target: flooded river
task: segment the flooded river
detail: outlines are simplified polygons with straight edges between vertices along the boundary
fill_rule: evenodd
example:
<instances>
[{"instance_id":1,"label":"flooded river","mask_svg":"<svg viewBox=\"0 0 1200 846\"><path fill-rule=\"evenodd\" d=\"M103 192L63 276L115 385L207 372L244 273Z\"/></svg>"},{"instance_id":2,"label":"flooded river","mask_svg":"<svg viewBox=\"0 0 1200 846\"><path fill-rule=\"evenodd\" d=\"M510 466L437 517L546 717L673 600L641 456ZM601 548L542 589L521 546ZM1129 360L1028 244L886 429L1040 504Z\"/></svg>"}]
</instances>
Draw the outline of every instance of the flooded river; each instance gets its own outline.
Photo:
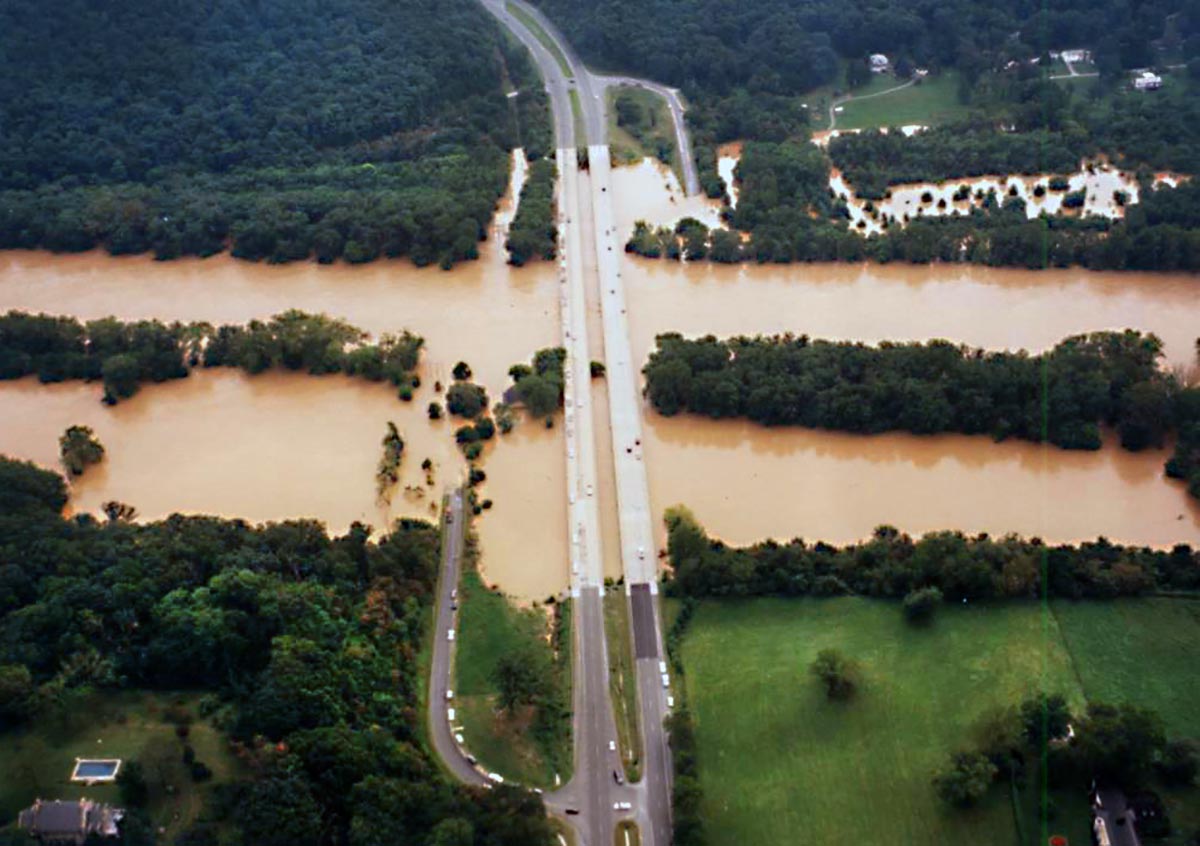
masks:
<instances>
[{"instance_id":1,"label":"flooded river","mask_svg":"<svg viewBox=\"0 0 1200 846\"><path fill-rule=\"evenodd\" d=\"M505 265L502 244L506 205L479 260L445 272L392 261L362 266L254 265L222 257L159 263L144 259L0 252L0 309L239 323L293 307L338 315L374 333L408 328L427 338L426 381L410 406L399 402L390 388L333 377L210 371L144 391L113 409L100 405L98 386L0 383L0 451L57 466L57 438L70 423L90 424L108 449L108 458L75 485L73 508L93 512L108 498L128 502L149 519L177 511L214 513L260 520L312 515L339 532L355 519L381 527L396 514L428 514L429 498L405 497L403 486L423 484L422 458L437 462L436 492L465 470L446 421L431 425L424 416L434 382L465 358L495 398L507 383L506 369L540 347L558 344L557 275L550 263L515 270ZM853 541L885 521L912 533L941 528L1033 534L1055 541L1096 537L1159 545L1200 540L1199 517L1181 487L1162 479L1162 454L1082 453L974 438L861 437L688 418L663 419L647 410L645 448L654 509L685 502L713 533L739 543L771 536ZM789 331L869 341L945 337L979 346L1042 349L1073 332L1130 326L1159 333L1173 361L1189 362L1200 318L1195 279L1184 276L1007 271L963 266L692 266L624 257L634 355L644 360L660 331L728 334ZM480 496L495 503L478 523L486 576L520 599L541 599L567 585L563 428L524 423L487 450ZM650 163L613 173L618 224L626 233L638 217L661 223L688 214L715 221L718 208L702 198L682 198L672 177ZM404 480L389 507L376 503L374 473L385 423L395 419L406 441ZM597 495L611 503L611 474L605 468Z\"/></svg>"},{"instance_id":2,"label":"flooded river","mask_svg":"<svg viewBox=\"0 0 1200 846\"><path fill-rule=\"evenodd\" d=\"M552 263L534 263L518 271L508 266L502 242L513 211L512 190L500 208L479 259L446 272L395 260L358 266L305 263L275 266L238 261L227 256L158 262L146 257L111 257L106 254L56 255L40 252L0 252L0 310L19 309L77 316L242 323L293 308L336 315L376 335L408 328L427 339L421 370L424 382L411 405L398 401L392 388L330 377L272 374L251 379L230 371L198 373L185 381L144 388L137 397L110 410L100 404L98 386L0 382L0 451L57 469L57 437L73 422L91 425L107 448L107 459L75 486L71 507L92 512L109 498L127 502L149 519L182 510L259 520L306 516L322 519L336 532L361 519L381 530L397 514L429 516L427 501L405 498L403 486L424 481L418 465L427 455L439 464L436 491L459 478L466 467L453 443L451 420L431 425L424 415L436 379L448 384L454 363L465 359L494 401L508 384L507 369L542 347L558 345L558 280ZM565 461L561 431L524 424L488 452L485 468L490 476L479 492L495 504L478 522L485 576L521 599L541 599L567 586L566 527L561 502ZM374 475L386 421L395 419L407 443L403 480L389 509L376 505ZM519 190L525 163L519 159L513 189Z\"/></svg>"},{"instance_id":3,"label":"flooded river","mask_svg":"<svg viewBox=\"0 0 1200 846\"><path fill-rule=\"evenodd\" d=\"M647 407L645 449L653 506L658 513L676 503L688 504L711 532L735 543L796 536L842 542L861 538L883 521L913 532L944 529L1035 534L1052 541L1072 541L1101 535L1129 542L1159 545L1200 540L1197 510L1181 486L1162 477L1163 453L1131 454L1112 447L1090 454L956 436L926 438L900 434L868 437L793 429L766 429L746 423L692 417L662 418ZM722 265L649 260L627 255L623 267L635 359L645 361L659 332L678 331L690 336L795 332L825 338L867 341L944 338L984 347L1042 350L1075 332L1133 327L1162 336L1170 362L1190 364L1200 325L1200 279L1186 275L1095 273L1083 270L1024 271L961 265ZM643 176L650 163L613 173L618 225L627 233L637 219L666 222L661 216L703 215L707 200L664 194L661 180Z\"/></svg>"}]
</instances>

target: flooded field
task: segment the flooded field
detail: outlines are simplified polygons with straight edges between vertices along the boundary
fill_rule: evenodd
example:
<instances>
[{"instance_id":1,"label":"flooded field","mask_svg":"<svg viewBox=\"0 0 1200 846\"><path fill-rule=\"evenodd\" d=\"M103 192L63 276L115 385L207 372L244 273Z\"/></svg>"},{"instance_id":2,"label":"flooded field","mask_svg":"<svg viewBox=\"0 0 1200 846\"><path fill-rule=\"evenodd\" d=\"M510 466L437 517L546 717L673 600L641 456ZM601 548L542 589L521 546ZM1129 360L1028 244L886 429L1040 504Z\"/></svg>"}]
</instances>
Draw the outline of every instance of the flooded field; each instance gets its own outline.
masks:
<instances>
[{"instance_id":1,"label":"flooded field","mask_svg":"<svg viewBox=\"0 0 1200 846\"><path fill-rule=\"evenodd\" d=\"M1162 477L1163 454L1130 454L1113 447L1087 454L1017 443L993 444L988 438L891 436L861 437L796 429L767 429L744 423L690 417L662 418L647 407L645 451L655 511L680 502L690 505L711 532L735 543L794 535L843 542L863 537L883 521L914 532L948 528L999 533L1015 531L1062 542L1104 535L1129 542L1161 545L1198 539L1197 512L1182 487ZM626 256L623 266L635 358L646 360L659 333L676 330L690 336L797 332L817 337L866 341L946 338L982 347L1042 350L1073 333L1131 327L1157 333L1164 341L1170 362L1191 364L1200 318L1200 280L1187 275L1095 273L1079 269L1032 272L961 265L743 265L688 264ZM705 204L697 198L664 202L655 181L641 178L635 168L614 172L618 224L625 228L657 211Z\"/></svg>"},{"instance_id":2,"label":"flooded field","mask_svg":"<svg viewBox=\"0 0 1200 846\"><path fill-rule=\"evenodd\" d=\"M383 529L398 516L434 518L429 506L439 501L443 488L464 476L466 463L453 442L450 421L429 422L423 412L429 391L422 387L415 402L400 403L390 386L366 383L339 375L313 377L301 374L268 373L251 377L239 371L216 369L196 372L187 379L147 386L132 398L110 408L100 403L101 387L77 382L43 385L32 379L0 383L0 405L4 410L4 424L0 429L0 453L32 460L46 467L58 468L58 437L70 424L90 425L106 449L106 459L72 484L70 507L77 512L98 513L103 502L114 499L135 506L143 519L157 519L175 512L214 514L256 521L311 517L324 521L332 532L343 532L355 520ZM380 442L388 420L394 421L406 443L400 477L389 504L376 501L375 470L381 454ZM434 462L435 487L427 488L420 465L426 457ZM406 485L422 493L405 493Z\"/></svg>"},{"instance_id":3,"label":"flooded field","mask_svg":"<svg viewBox=\"0 0 1200 846\"><path fill-rule=\"evenodd\" d=\"M424 418L434 379L446 380L455 361L465 358L495 399L507 384L507 367L558 341L557 268L541 263L516 271L504 262L502 235L512 207L504 206L479 261L444 272L393 261L363 266L255 265L224 258L158 263L145 259L0 252L0 308L98 316L242 322L293 307L338 315L376 334L408 328L427 338L425 383L407 406L389 388L335 377L209 371L179 382L149 387L112 410L99 404L99 386L0 383L0 451L57 467L57 438L70 423L90 424L108 449L108 459L75 486L72 507L93 512L109 498L128 502L149 519L177 511L214 513L258 520L313 516L339 532L356 519L381 527L398 514L428 515L430 500L465 470L447 421L432 425ZM853 541L885 521L912 533L943 528L1033 534L1057 541L1096 537L1159 545L1200 540L1200 518L1181 487L1162 479L1162 453L1078 453L980 438L891 435L871 438L689 418L664 419L646 410L645 449L654 509L687 503L712 533L741 544L769 536ZM1075 332L1131 327L1159 333L1173 362L1190 363L1200 315L1194 277L1168 275L998 270L968 266L690 265L625 257L622 264L635 355L644 360L660 331L721 335L791 331L868 341L946 337L973 345L1040 350ZM486 578L521 599L542 599L567 585L562 422L551 431L526 421L487 449L480 497L494 502L478 523ZM687 215L717 221L719 206L702 198L683 198L672 174L646 162L613 172L617 222L626 233L639 217L663 223ZM407 443L403 481L389 506L376 502L374 478L380 440L388 419L397 421ZM422 458L436 462L435 493L405 496L404 485L423 485ZM601 352L597 302L589 296L593 354ZM603 466L599 482L602 505L611 504L611 466ZM605 537L616 535L612 507L606 507ZM594 413L604 418L605 396L599 389Z\"/></svg>"},{"instance_id":4,"label":"flooded field","mask_svg":"<svg viewBox=\"0 0 1200 846\"><path fill-rule=\"evenodd\" d=\"M270 374L251 379L228 371L198 373L181 382L146 387L137 397L110 410L99 403L99 386L0 382L0 451L57 469L57 437L72 423L92 425L109 455L75 487L71 507L91 513L109 498L128 502L149 520L176 511L210 513L256 520L309 516L324 520L335 532L360 519L382 528L396 515L429 515L428 500L404 496L403 485L424 482L419 463L428 455L440 466L433 498L464 473L465 464L453 441L454 421L431 424L425 414L436 379L448 384L454 363L466 359L494 402L508 385L507 369L539 348L558 345L556 266L535 262L519 271L507 265L503 241L526 167L518 156L513 189L500 207L479 261L464 263L447 272L396 260L358 266L305 263L277 266L241 262L226 256L155 263L150 257L111 257L100 252L64 256L38 252L0 252L0 308L73 315L86 320L113 314L121 318L241 323L292 308L338 316L374 334L410 329L427 339L421 369L424 383L411 404L400 403L392 388L330 377ZM489 477L478 493L495 505L477 521L486 578L522 599L540 599L567 586L565 511L560 515L565 459L560 427L549 431L524 423L489 451L484 465ZM389 509L375 503L374 470L388 419L397 421L406 441L404 478Z\"/></svg>"},{"instance_id":5,"label":"flooded field","mask_svg":"<svg viewBox=\"0 0 1200 846\"><path fill-rule=\"evenodd\" d=\"M843 543L862 539L883 522L915 534L944 529L1001 534L1013 532L1058 543L1105 537L1115 541L1166 547L1178 542L1200 543L1200 509L1181 484L1163 478L1164 452L1128 453L1112 445L1098 452L1084 453L1018 442L993 443L988 438L891 434L868 437L795 428L766 429L747 422L715 421L700 417L665 418L648 411L645 446L653 506L658 513L677 503L686 504L711 534L738 545L773 537L782 540L794 537Z\"/></svg>"}]
</instances>

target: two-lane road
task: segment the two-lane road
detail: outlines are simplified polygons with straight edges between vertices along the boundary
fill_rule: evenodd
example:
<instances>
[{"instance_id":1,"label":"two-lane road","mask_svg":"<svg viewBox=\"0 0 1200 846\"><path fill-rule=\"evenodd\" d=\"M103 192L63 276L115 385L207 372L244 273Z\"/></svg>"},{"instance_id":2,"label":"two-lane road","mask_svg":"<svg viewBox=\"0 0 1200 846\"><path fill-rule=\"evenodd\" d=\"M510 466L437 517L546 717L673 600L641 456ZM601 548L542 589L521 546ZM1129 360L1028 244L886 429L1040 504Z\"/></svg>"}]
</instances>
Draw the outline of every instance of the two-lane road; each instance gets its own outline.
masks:
<instances>
[{"instance_id":1,"label":"two-lane road","mask_svg":"<svg viewBox=\"0 0 1200 846\"><path fill-rule=\"evenodd\" d=\"M444 763L458 779L469 784L484 785L489 783L486 777L472 765L455 739L449 713L455 704L453 699L447 699L453 664L454 641L450 641L448 632L456 627L455 597L460 573L463 544L463 494L461 488L456 488L449 496L443 522L442 567L436 594L436 614L429 694L429 714L430 734L435 751Z\"/></svg>"}]
</instances>

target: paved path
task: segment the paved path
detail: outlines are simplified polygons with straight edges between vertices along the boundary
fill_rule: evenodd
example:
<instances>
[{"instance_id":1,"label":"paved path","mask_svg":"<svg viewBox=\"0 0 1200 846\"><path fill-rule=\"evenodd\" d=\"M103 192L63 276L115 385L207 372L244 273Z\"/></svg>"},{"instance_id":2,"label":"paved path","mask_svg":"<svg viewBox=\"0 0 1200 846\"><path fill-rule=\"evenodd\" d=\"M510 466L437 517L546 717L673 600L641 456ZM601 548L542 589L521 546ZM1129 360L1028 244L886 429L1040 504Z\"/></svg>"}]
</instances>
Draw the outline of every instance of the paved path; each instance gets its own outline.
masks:
<instances>
[{"instance_id":1,"label":"paved path","mask_svg":"<svg viewBox=\"0 0 1200 846\"><path fill-rule=\"evenodd\" d=\"M683 172L683 188L686 195L694 195L700 193L700 188L697 171L684 116L686 110L679 96L678 90L661 84L637 78L624 76L593 76L594 81L600 84L603 89L614 86L627 86L643 88L659 95L667 102L673 123L675 137Z\"/></svg>"},{"instance_id":2,"label":"paved path","mask_svg":"<svg viewBox=\"0 0 1200 846\"><path fill-rule=\"evenodd\" d=\"M429 695L429 722L434 749L445 765L458 779L469 784L484 785L491 783L468 759L467 754L456 741L449 714L456 704L453 699L447 700L447 690L450 686L455 643L449 640L448 631L456 627L456 615L453 596L459 581L463 543L463 495L461 489L455 489L449 496L448 506L443 517L443 532L442 567L436 594L436 615Z\"/></svg>"}]
</instances>

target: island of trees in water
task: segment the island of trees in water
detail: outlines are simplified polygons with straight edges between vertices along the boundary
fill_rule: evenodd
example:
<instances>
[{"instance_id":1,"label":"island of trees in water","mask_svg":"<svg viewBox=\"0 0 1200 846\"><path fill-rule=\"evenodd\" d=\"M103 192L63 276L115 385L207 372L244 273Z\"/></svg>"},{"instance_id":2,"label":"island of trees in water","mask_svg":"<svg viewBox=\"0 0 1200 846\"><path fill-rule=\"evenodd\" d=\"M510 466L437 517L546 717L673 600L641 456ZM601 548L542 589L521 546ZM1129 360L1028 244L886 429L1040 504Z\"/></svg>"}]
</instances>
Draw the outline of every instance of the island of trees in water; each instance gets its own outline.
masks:
<instances>
[{"instance_id":1,"label":"island of trees in water","mask_svg":"<svg viewBox=\"0 0 1200 846\"><path fill-rule=\"evenodd\" d=\"M378 0L340 0L297 7L281 0L218 0L210 4L100 7L82 0L70 0L50 10L32 0L18 0L0 9L0 247L78 251L100 246L115 254L153 252L157 258L213 254L228 248L239 258L280 262L310 258L356 262L404 255L421 265L473 258L508 178L508 150L521 145L534 161L553 150L546 97L526 49L502 36L493 18L472 0L392 4ZM505 80L520 93L506 99Z\"/></svg>"},{"instance_id":2,"label":"island of trees in water","mask_svg":"<svg viewBox=\"0 0 1200 846\"><path fill-rule=\"evenodd\" d=\"M1133 450L1162 445L1168 433L1176 433L1176 450L1167 465L1168 475L1188 480L1191 495L1200 497L1200 388L1185 385L1161 366L1161 343L1157 337L1129 330L1069 337L1044 354L974 349L940 340L923 343L884 343L874 347L859 343L812 340L807 336L737 337L722 341L712 336L688 340L676 333L660 335L645 367L646 395L657 411L668 416L684 411L720 418L743 417L764 425L792 425L865 433L899 430L920 434L951 432L1048 442L1067 449L1098 449L1102 444L1102 426L1115 429L1124 448Z\"/></svg>"},{"instance_id":3,"label":"island of trees in water","mask_svg":"<svg viewBox=\"0 0 1200 846\"><path fill-rule=\"evenodd\" d=\"M253 320L248 324L214 326L208 323L163 323L154 319L126 323L110 317L83 323L74 318L12 312L0 316L0 379L17 379L34 374L42 383L76 380L103 381L105 402L111 404L134 395L141 385L187 377L194 367L235 367L253 375L273 368L319 374L342 373L371 381L389 381L398 387L401 398L409 400L420 379L414 375L424 340L408 332L382 336L377 343L366 343L367 333L333 317L289 310L264 321Z\"/></svg>"},{"instance_id":4,"label":"island of trees in water","mask_svg":"<svg viewBox=\"0 0 1200 846\"><path fill-rule=\"evenodd\" d=\"M61 476L0 456L0 712L0 737L9 742L23 727L51 722L94 697L121 690L199 691L242 762L228 782L217 784L178 843L209 846L233 836L258 846L378 846L393 843L398 832L413 843L507 846L549 846L554 838L540 796L515 787L467 788L450 781L425 749L420 655L437 578L440 532L426 522L402 520L374 541L369 527L356 523L342 536L330 537L319 522L298 521L252 526L238 520L177 516L145 525L60 516L68 497ZM145 786L122 793L134 800L122 825L123 843L142 846L155 843L154 825L138 803L145 798ZM156 777L132 761L142 778Z\"/></svg>"}]
</instances>

